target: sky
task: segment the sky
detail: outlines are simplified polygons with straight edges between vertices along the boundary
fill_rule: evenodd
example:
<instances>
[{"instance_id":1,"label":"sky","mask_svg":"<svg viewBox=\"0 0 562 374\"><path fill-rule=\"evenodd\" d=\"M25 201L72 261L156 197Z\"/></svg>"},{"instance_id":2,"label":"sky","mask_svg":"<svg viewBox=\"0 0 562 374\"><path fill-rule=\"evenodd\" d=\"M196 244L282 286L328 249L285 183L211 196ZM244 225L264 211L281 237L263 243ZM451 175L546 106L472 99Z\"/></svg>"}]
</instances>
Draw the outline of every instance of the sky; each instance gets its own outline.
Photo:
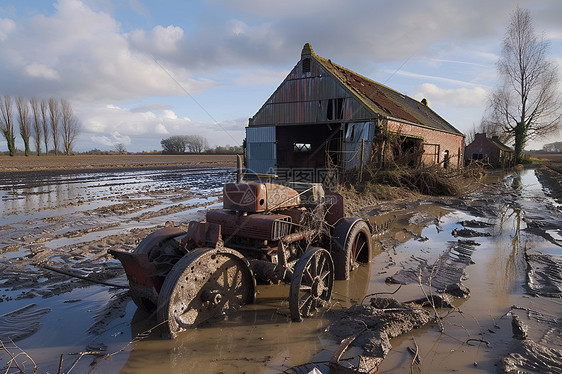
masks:
<instances>
[{"instance_id":1,"label":"sky","mask_svg":"<svg viewBox=\"0 0 562 374\"><path fill-rule=\"evenodd\" d=\"M188 0L0 0L0 94L28 98L61 98L69 101L82 127L73 150L80 152L96 149L107 151L122 143L129 152L161 150L161 140L174 135L202 135L212 145L241 145L249 119L258 111L297 63L304 43L310 43L316 54L418 100L426 97L430 107L460 131L467 133L480 123L485 111L488 96L498 83L497 64L506 27L517 5L530 11L536 32L550 42L548 58L562 68L562 2L558 0L473 0L461 1L439 0L348 0ZM529 144L528 149L540 149L543 144L562 140L561 133ZM6 142L1 138L0 151L7 151ZM17 147L22 150L23 144L18 134ZM562 82L557 91L562 94Z\"/></svg>"}]
</instances>

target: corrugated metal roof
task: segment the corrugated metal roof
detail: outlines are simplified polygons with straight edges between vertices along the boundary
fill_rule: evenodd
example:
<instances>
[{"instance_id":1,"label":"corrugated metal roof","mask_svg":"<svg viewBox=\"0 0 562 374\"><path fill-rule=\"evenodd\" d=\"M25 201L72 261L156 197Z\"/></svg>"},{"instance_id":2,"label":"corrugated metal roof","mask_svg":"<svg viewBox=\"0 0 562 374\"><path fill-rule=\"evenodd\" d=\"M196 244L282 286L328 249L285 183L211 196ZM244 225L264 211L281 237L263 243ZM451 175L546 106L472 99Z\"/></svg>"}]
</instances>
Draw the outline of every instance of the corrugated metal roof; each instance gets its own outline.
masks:
<instances>
[{"instance_id":1,"label":"corrugated metal roof","mask_svg":"<svg viewBox=\"0 0 562 374\"><path fill-rule=\"evenodd\" d=\"M460 134L463 134L427 106L418 101L381 84L371 80L315 54L307 43L305 47L307 54L318 61L332 76L338 80L357 96L376 113L386 117L392 117L439 130Z\"/></svg>"}]
</instances>

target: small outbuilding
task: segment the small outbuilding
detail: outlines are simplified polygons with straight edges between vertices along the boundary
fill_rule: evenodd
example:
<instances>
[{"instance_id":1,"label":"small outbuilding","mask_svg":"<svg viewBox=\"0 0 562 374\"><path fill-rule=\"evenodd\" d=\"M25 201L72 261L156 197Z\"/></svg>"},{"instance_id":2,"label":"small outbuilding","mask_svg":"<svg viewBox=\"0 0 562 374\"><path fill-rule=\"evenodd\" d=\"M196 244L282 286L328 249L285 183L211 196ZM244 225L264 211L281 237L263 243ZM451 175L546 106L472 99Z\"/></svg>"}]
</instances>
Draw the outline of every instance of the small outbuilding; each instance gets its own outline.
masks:
<instances>
[{"instance_id":1,"label":"small outbuilding","mask_svg":"<svg viewBox=\"0 0 562 374\"><path fill-rule=\"evenodd\" d=\"M514 150L501 142L497 136L493 136L489 139L486 133L476 133L474 139L470 144L466 146L465 151L466 159L467 163L474 162L481 162L499 168L504 168L513 167L515 160L515 155Z\"/></svg>"},{"instance_id":2,"label":"small outbuilding","mask_svg":"<svg viewBox=\"0 0 562 374\"><path fill-rule=\"evenodd\" d=\"M412 166L438 164L445 168L461 168L464 163L464 135L430 108L426 100L418 101L392 89L349 70L315 54L308 42L302 50L300 60L277 89L250 120L246 132L246 169L257 174L275 174L286 180L324 182L332 170L350 170L368 162L379 166L396 163Z\"/></svg>"}]
</instances>

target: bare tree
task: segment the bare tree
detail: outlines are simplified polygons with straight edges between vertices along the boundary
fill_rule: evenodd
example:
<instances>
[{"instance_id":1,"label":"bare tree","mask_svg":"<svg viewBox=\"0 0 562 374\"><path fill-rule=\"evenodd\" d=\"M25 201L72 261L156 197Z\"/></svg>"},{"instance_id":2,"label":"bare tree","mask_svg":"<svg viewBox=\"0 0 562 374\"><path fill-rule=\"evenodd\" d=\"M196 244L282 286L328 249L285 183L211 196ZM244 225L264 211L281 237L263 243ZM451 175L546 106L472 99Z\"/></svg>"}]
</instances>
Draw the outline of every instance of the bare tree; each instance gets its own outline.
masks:
<instances>
[{"instance_id":1,"label":"bare tree","mask_svg":"<svg viewBox=\"0 0 562 374\"><path fill-rule=\"evenodd\" d=\"M116 153L121 154L126 154L127 152L127 151L126 147L124 143L117 143L119 144L115 144L114 148Z\"/></svg>"},{"instance_id":2,"label":"bare tree","mask_svg":"<svg viewBox=\"0 0 562 374\"><path fill-rule=\"evenodd\" d=\"M32 112L32 136L34 140L36 152L36 156L40 156L41 152L42 134L42 130L41 115L37 98L33 97L30 100L30 104Z\"/></svg>"},{"instance_id":3,"label":"bare tree","mask_svg":"<svg viewBox=\"0 0 562 374\"><path fill-rule=\"evenodd\" d=\"M510 139L515 139L515 148L516 162L521 162L525 146L528 140L543 137L557 130L560 122L560 99L556 92L558 81L556 65L546 59L549 43L542 38L538 38L535 33L529 11L518 7L513 14L510 23L507 28L501 56L498 62L498 69L503 83L492 93L490 101L491 119L492 123L508 134Z\"/></svg>"},{"instance_id":4,"label":"bare tree","mask_svg":"<svg viewBox=\"0 0 562 374\"><path fill-rule=\"evenodd\" d=\"M176 135L162 140L161 144L163 148L163 153L177 154L181 154L186 152L199 153L204 151L209 148L209 145L207 139L199 135L182 135L180 136Z\"/></svg>"},{"instance_id":5,"label":"bare tree","mask_svg":"<svg viewBox=\"0 0 562 374\"><path fill-rule=\"evenodd\" d=\"M13 114L12 99L9 95L4 95L3 98L0 98L0 112L1 116L0 121L0 129L7 142L8 150L10 156L14 156L16 151L15 143Z\"/></svg>"},{"instance_id":6,"label":"bare tree","mask_svg":"<svg viewBox=\"0 0 562 374\"><path fill-rule=\"evenodd\" d=\"M31 128L31 121L29 113L29 106L27 100L21 97L16 97L16 106L18 114L19 126L20 134L23 140L24 144L25 152L25 156L29 156L31 152L30 148Z\"/></svg>"},{"instance_id":7,"label":"bare tree","mask_svg":"<svg viewBox=\"0 0 562 374\"><path fill-rule=\"evenodd\" d=\"M509 142L511 135L503 130L497 123L485 118L483 118L478 126L474 126L467 134L465 140L467 144L471 143L475 138L475 134L480 133L486 134L488 138L497 137L503 143Z\"/></svg>"},{"instance_id":8,"label":"bare tree","mask_svg":"<svg viewBox=\"0 0 562 374\"><path fill-rule=\"evenodd\" d=\"M66 155L70 155L72 151L76 137L78 136L80 130L80 126L78 120L75 116L71 107L67 100L61 99L60 101L61 115L61 123L62 137L64 149Z\"/></svg>"},{"instance_id":9,"label":"bare tree","mask_svg":"<svg viewBox=\"0 0 562 374\"><path fill-rule=\"evenodd\" d=\"M48 148L50 137L50 132L48 118L47 113L48 115L48 102L44 99L42 99L40 104L41 118L41 124L43 132L43 139L45 147L45 153L48 154Z\"/></svg>"},{"instance_id":10,"label":"bare tree","mask_svg":"<svg viewBox=\"0 0 562 374\"><path fill-rule=\"evenodd\" d=\"M161 140L161 144L163 149L163 154L180 154L185 153L186 145L185 136L172 136L168 138Z\"/></svg>"},{"instance_id":11,"label":"bare tree","mask_svg":"<svg viewBox=\"0 0 562 374\"><path fill-rule=\"evenodd\" d=\"M204 151L205 149L209 147L207 139L199 135L186 135L184 137L187 148L189 152L200 153Z\"/></svg>"},{"instance_id":12,"label":"bare tree","mask_svg":"<svg viewBox=\"0 0 562 374\"><path fill-rule=\"evenodd\" d=\"M51 97L48 101L48 107L49 121L50 127L53 143L55 155L57 155L59 150L59 125L61 114L58 102L55 98Z\"/></svg>"}]
</instances>

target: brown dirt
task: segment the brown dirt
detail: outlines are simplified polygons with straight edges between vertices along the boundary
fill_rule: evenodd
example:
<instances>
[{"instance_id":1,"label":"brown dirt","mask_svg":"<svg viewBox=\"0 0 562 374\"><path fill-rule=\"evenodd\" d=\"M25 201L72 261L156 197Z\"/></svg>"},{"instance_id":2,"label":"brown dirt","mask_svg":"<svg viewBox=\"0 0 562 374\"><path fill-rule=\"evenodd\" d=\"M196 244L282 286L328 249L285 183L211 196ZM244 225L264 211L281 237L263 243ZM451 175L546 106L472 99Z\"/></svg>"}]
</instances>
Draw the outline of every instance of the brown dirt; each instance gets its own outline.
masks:
<instances>
[{"instance_id":1,"label":"brown dirt","mask_svg":"<svg viewBox=\"0 0 562 374\"><path fill-rule=\"evenodd\" d=\"M236 155L183 155L135 154L119 155L83 155L61 156L11 156L0 155L0 172L45 170L70 170L93 169L130 168L147 168L177 166L185 165L188 166L200 165L209 166L227 166L234 167L236 164Z\"/></svg>"}]
</instances>

